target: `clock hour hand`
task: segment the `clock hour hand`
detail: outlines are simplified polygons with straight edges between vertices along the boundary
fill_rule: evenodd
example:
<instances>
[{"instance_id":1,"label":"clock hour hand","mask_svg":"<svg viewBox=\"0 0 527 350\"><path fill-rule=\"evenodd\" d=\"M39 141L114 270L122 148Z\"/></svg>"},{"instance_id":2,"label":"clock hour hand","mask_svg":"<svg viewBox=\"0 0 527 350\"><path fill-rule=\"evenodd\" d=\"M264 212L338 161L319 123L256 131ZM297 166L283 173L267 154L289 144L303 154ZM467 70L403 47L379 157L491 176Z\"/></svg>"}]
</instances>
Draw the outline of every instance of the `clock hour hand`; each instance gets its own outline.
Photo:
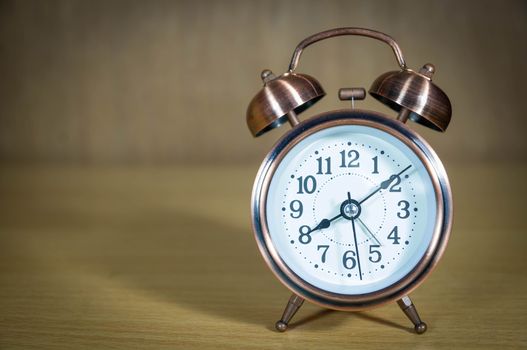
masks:
<instances>
[{"instance_id":1,"label":"clock hour hand","mask_svg":"<svg viewBox=\"0 0 527 350\"><path fill-rule=\"evenodd\" d=\"M329 219L322 219L318 225L314 228L309 231L312 232L321 229L325 229L329 227L332 221L333 221L341 217L342 215L343 214L339 214L334 217Z\"/></svg>"},{"instance_id":2,"label":"clock hour hand","mask_svg":"<svg viewBox=\"0 0 527 350\"><path fill-rule=\"evenodd\" d=\"M370 198L378 192L383 189L387 189L394 180L400 176L412 166L408 164L408 166L396 174L392 174L389 178L384 181L372 192L360 201L359 204L361 204Z\"/></svg>"}]
</instances>

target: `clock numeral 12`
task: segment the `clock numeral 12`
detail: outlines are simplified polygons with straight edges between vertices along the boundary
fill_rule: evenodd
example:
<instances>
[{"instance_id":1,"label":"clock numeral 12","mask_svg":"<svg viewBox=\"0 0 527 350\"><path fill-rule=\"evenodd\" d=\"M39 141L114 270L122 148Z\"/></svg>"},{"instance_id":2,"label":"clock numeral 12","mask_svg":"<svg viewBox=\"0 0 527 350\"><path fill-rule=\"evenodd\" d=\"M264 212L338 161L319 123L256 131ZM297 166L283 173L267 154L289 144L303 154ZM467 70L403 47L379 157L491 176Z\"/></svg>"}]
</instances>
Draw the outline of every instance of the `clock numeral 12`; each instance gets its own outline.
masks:
<instances>
[{"instance_id":1,"label":"clock numeral 12","mask_svg":"<svg viewBox=\"0 0 527 350\"><path fill-rule=\"evenodd\" d=\"M349 150L346 157L346 151L344 150L340 152L341 158L341 163L340 167L342 168L349 167L359 167L360 163L358 161L360 155L358 151L354 150ZM346 161L349 156L350 160L348 162Z\"/></svg>"}]
</instances>

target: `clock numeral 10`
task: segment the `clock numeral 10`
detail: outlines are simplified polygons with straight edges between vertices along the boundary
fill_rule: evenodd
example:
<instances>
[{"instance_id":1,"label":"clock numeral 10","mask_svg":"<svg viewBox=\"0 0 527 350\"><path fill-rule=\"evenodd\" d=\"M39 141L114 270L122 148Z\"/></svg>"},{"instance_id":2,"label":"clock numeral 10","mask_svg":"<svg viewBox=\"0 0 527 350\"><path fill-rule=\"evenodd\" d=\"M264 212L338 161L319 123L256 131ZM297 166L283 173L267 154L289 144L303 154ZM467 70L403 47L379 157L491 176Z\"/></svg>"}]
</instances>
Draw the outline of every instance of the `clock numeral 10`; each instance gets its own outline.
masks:
<instances>
[{"instance_id":1,"label":"clock numeral 10","mask_svg":"<svg viewBox=\"0 0 527 350\"><path fill-rule=\"evenodd\" d=\"M312 194L316 189L317 184L316 181L315 177L311 175L305 177L305 178L301 176L297 178L298 184L298 190L297 194L304 194L304 192L308 194Z\"/></svg>"}]
</instances>

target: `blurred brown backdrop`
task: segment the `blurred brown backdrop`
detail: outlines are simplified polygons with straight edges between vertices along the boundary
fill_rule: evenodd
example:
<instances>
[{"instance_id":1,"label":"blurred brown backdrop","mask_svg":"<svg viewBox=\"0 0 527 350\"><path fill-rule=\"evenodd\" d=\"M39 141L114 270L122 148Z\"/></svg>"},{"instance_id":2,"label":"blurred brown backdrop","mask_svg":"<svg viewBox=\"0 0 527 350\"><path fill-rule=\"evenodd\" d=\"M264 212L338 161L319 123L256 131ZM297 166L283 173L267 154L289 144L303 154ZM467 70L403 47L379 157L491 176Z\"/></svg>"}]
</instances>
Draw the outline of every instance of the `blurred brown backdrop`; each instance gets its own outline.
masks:
<instances>
[{"instance_id":1,"label":"blurred brown backdrop","mask_svg":"<svg viewBox=\"0 0 527 350\"><path fill-rule=\"evenodd\" d=\"M258 161L287 126L253 141L245 125L245 107L260 86L259 73L265 67L280 73L285 71L296 43L315 32L339 26L362 26L386 32L397 39L411 68L416 68L429 61L437 66L436 83L451 97L454 115L446 136L417 127L446 161L526 161L527 144L523 129L527 49L527 3L522 1L307 1L0 1L0 160L5 162L106 163L156 164L180 162L235 162ZM397 66L389 48L378 42L355 37L345 37L323 42L308 49L303 56L298 70L318 77L329 95L301 118L326 110L348 106L336 99L337 88L344 86L368 86L378 75ZM371 99L360 103L363 107L388 112L383 106Z\"/></svg>"}]
</instances>

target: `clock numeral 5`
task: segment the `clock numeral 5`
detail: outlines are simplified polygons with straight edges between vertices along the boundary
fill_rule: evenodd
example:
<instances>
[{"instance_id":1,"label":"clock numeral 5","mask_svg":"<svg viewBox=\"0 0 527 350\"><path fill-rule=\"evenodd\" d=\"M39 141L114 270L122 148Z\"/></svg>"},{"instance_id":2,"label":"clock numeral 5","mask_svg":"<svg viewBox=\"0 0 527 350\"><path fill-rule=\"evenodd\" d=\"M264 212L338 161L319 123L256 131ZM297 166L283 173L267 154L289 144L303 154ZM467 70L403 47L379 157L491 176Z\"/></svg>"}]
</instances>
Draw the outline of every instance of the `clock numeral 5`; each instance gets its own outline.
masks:
<instances>
[{"instance_id":1,"label":"clock numeral 5","mask_svg":"<svg viewBox=\"0 0 527 350\"><path fill-rule=\"evenodd\" d=\"M377 263L381 260L382 256L380 251L377 249L375 248L380 248L380 245L371 245L369 246L369 250L370 256L367 258L373 263ZM375 255L375 257L371 256L374 255Z\"/></svg>"}]
</instances>

